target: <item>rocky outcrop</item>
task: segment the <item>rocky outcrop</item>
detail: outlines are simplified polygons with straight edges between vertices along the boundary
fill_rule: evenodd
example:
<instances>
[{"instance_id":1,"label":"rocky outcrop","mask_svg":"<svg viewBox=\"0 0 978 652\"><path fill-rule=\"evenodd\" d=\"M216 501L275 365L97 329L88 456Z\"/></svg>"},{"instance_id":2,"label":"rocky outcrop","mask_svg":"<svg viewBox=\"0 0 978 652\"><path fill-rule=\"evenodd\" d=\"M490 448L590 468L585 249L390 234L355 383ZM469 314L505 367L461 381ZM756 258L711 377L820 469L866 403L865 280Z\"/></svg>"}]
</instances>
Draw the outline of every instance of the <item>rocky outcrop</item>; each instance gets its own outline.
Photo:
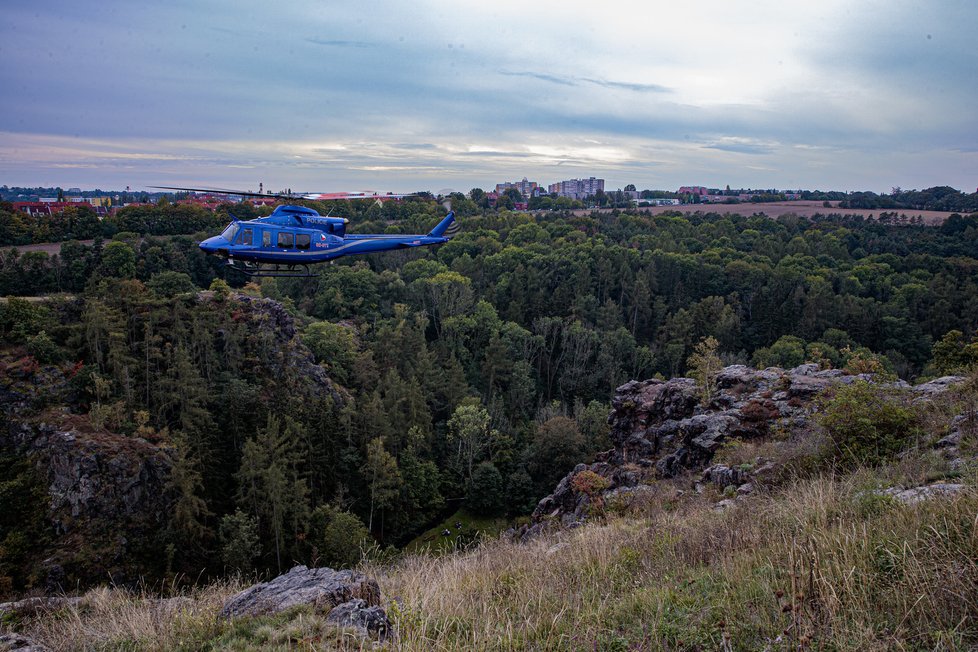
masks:
<instances>
[{"instance_id":1,"label":"rocky outcrop","mask_svg":"<svg viewBox=\"0 0 978 652\"><path fill-rule=\"evenodd\" d=\"M385 641L389 634L391 625L384 610L378 606L368 606L363 599L355 599L339 605L332 609L327 616L326 622L339 627L354 629L362 636L375 636L381 641Z\"/></svg>"},{"instance_id":2,"label":"rocky outcrop","mask_svg":"<svg viewBox=\"0 0 978 652\"><path fill-rule=\"evenodd\" d=\"M580 464L559 483L552 494L541 500L533 514L531 525L512 535L527 536L557 524L571 526L584 520L596 496L574 490L574 476L588 470L607 480L601 498L635 493L636 488L656 479L670 478L693 471L701 474L691 482L699 490L712 484L727 496L746 496L776 475L771 463L759 459L749 470L710 464L716 451L729 439L747 440L767 436L773 428L789 434L809 430L814 398L834 384L846 384L861 380L874 381L869 375L851 375L837 369L821 370L816 364L807 364L788 370L773 368L758 370L741 365L725 367L715 377L709 405L701 405L702 392L693 379L629 381L615 391L609 423L613 449L598 456L598 461L590 465ZM921 400L930 400L964 378L947 376L914 388L904 381L881 383L881 387L910 390ZM954 452L961 423L947 438L946 447Z\"/></svg>"},{"instance_id":3,"label":"rocky outcrop","mask_svg":"<svg viewBox=\"0 0 978 652\"><path fill-rule=\"evenodd\" d=\"M355 599L363 600L367 606L378 606L380 601L380 590L376 581L359 572L350 570L335 570L328 568L309 568L300 565L268 582L258 584L234 596L225 602L220 615L224 618L273 614L301 605L310 605L322 613L328 613L335 607Z\"/></svg>"},{"instance_id":4,"label":"rocky outcrop","mask_svg":"<svg viewBox=\"0 0 978 652\"><path fill-rule=\"evenodd\" d=\"M890 497L904 504L911 505L937 498L951 498L966 490L966 485L957 483L936 483L912 488L895 487L884 490L879 493Z\"/></svg>"},{"instance_id":5,"label":"rocky outcrop","mask_svg":"<svg viewBox=\"0 0 978 652\"><path fill-rule=\"evenodd\" d=\"M36 642L31 638L15 633L8 633L4 634L0 634L0 652L50 652L50 648Z\"/></svg>"},{"instance_id":6,"label":"rocky outcrop","mask_svg":"<svg viewBox=\"0 0 978 652\"><path fill-rule=\"evenodd\" d=\"M32 518L32 528L22 544L28 561L16 569L15 590L42 589L52 593L108 581L123 584L161 576L167 564L163 538L174 496L168 488L173 455L164 435L148 431L147 440L135 433L121 434L94 425L88 415L91 397L86 385L82 362L58 366L38 364L23 347L1 346L0 351L0 459L15 461L0 476L0 482L16 481L18 487L30 486L29 492L18 488L19 513ZM334 384L298 335L295 319L281 303L240 293L218 298L212 291L197 294L195 310L222 312L221 327L208 332L220 352L233 345L244 380L264 390L261 399L271 401L275 392L302 398L312 404L331 399L341 406L349 397ZM0 574L0 588L10 579Z\"/></svg>"},{"instance_id":7,"label":"rocky outcrop","mask_svg":"<svg viewBox=\"0 0 978 652\"><path fill-rule=\"evenodd\" d=\"M34 616L64 609L77 607L81 602L81 597L73 597L61 596L59 597L37 597L16 601L0 603L0 621Z\"/></svg>"},{"instance_id":8,"label":"rocky outcrop","mask_svg":"<svg viewBox=\"0 0 978 652\"><path fill-rule=\"evenodd\" d=\"M380 605L381 596L379 586L375 580L361 573L351 570L335 570L328 568L309 568L300 565L268 582L258 584L234 596L225 602L220 613L221 618L236 618L280 613L294 607L305 605L311 606L316 612L326 614L326 622L336 626L352 629L364 636L374 636L383 642L392 628L384 610Z\"/></svg>"},{"instance_id":9,"label":"rocky outcrop","mask_svg":"<svg viewBox=\"0 0 978 652\"><path fill-rule=\"evenodd\" d=\"M973 444L976 427L975 419L971 416L962 414L954 417L949 424L948 434L942 438L936 443L936 447L952 469L956 471L961 470L965 465L966 461L961 449L962 444L967 438L971 438L973 448Z\"/></svg>"},{"instance_id":10,"label":"rocky outcrop","mask_svg":"<svg viewBox=\"0 0 978 652\"><path fill-rule=\"evenodd\" d=\"M349 399L345 391L335 385L323 367L317 364L313 355L298 336L294 318L280 302L266 298L258 298L242 293L232 294L237 320L248 322L250 330L272 340L276 345L272 347L263 347L259 361L267 377L282 382L290 382L290 389L308 398L319 398L330 395L336 405L341 405ZM202 300L210 299L210 293L201 293Z\"/></svg>"},{"instance_id":11,"label":"rocky outcrop","mask_svg":"<svg viewBox=\"0 0 978 652\"><path fill-rule=\"evenodd\" d=\"M166 523L171 497L166 485L172 462L169 449L140 438L115 434L93 426L86 415L74 415L62 410L51 410L30 421L11 421L6 429L0 430L0 449L27 458L46 490L46 519L50 540L38 557L33 575L42 578L40 583L47 591L56 593L83 584L109 580L123 584L137 581L146 568L155 566L162 557L158 534Z\"/></svg>"}]
</instances>

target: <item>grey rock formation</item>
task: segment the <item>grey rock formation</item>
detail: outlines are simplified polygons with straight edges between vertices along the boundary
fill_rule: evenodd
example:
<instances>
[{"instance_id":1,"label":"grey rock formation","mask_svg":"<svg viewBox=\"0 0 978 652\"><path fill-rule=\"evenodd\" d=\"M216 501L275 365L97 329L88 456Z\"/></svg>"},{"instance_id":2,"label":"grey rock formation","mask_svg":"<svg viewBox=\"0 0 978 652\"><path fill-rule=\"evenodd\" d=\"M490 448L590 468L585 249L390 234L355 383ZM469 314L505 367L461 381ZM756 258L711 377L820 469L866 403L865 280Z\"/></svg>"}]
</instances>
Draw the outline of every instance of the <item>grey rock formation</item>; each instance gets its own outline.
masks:
<instances>
[{"instance_id":1,"label":"grey rock formation","mask_svg":"<svg viewBox=\"0 0 978 652\"><path fill-rule=\"evenodd\" d=\"M541 500L532 516L532 524L510 533L510 538L525 539L556 525L578 524L587 519L592 498L573 490L573 476L588 469L609 481L602 498L621 496L624 489L694 471L702 474L693 482L699 491L708 484L733 492L741 501L778 476L772 463L759 459L751 468L736 469L711 463L714 453L729 439L743 440L767 436L774 427L785 433L804 432L811 428L811 416L817 396L835 384L848 384L863 380L873 382L869 375L851 375L837 369L823 370L811 363L788 370L773 368L759 370L741 365L727 366L716 375L710 405L701 405L701 392L692 379L630 381L615 390L609 422L613 449L599 455L595 464L580 464L559 482L553 493ZM913 388L903 381L882 383L885 388L910 390L921 400L930 400L963 379L959 377L947 377ZM941 445L956 453L963 421L957 420L957 427ZM723 502L721 509L736 504L731 500Z\"/></svg>"},{"instance_id":2,"label":"grey rock formation","mask_svg":"<svg viewBox=\"0 0 978 652\"><path fill-rule=\"evenodd\" d=\"M378 606L380 601L380 590L376 581L359 572L348 570L335 570L328 568L309 568L300 565L268 582L258 584L237 594L225 602L220 613L221 617L228 618L274 614L299 605L312 605L318 612L329 613L334 607L359 598L368 606Z\"/></svg>"},{"instance_id":3,"label":"grey rock formation","mask_svg":"<svg viewBox=\"0 0 978 652\"><path fill-rule=\"evenodd\" d=\"M968 437L974 438L976 425L973 419L966 415L961 414L954 417L949 425L948 434L935 443L935 447L943 458L948 461L950 467L955 470L961 470L966 464L966 460L962 453L961 444Z\"/></svg>"},{"instance_id":4,"label":"grey rock formation","mask_svg":"<svg viewBox=\"0 0 978 652\"><path fill-rule=\"evenodd\" d=\"M368 606L363 599L355 599L336 606L327 615L326 622L341 627L354 629L363 636L375 636L382 642L386 640L391 630L391 625L385 611L380 606Z\"/></svg>"},{"instance_id":5,"label":"grey rock formation","mask_svg":"<svg viewBox=\"0 0 978 652\"><path fill-rule=\"evenodd\" d=\"M4 634L0 634L0 652L51 652L50 648L34 641L30 638L16 633L8 633Z\"/></svg>"},{"instance_id":6,"label":"grey rock formation","mask_svg":"<svg viewBox=\"0 0 978 652\"><path fill-rule=\"evenodd\" d=\"M41 420L11 421L5 430L0 430L0 448L30 459L47 487L48 503L47 518L56 536L35 572L45 578L44 589L55 593L77 585L111 580L121 584L135 582L141 573L139 566L142 560L163 554L156 533L164 527L172 498L166 487L173 458L168 448L139 438L119 435L93 427L87 417L63 411L48 411Z\"/></svg>"},{"instance_id":7,"label":"grey rock formation","mask_svg":"<svg viewBox=\"0 0 978 652\"><path fill-rule=\"evenodd\" d=\"M79 395L81 384L73 381L71 367L40 366L28 356L0 360L0 453L28 462L28 471L17 471L38 487L31 512L44 515L46 539L23 574L33 583L27 588L55 593L108 581L125 585L136 584L142 577L151 580L163 571L166 543L162 535L170 518L174 492L168 489L173 457L164 435L150 435L152 440L111 432L97 425L86 414L88 398ZM249 361L257 384L282 386L293 395L317 401L329 396L339 405L348 398L343 389L336 387L299 337L294 319L280 302L234 293L219 308L234 310L234 321L258 337L245 338L241 358ZM200 292L196 299L203 305L217 301L213 292ZM219 348L227 334L219 329L213 333ZM73 308L80 313L81 302Z\"/></svg>"},{"instance_id":8,"label":"grey rock formation","mask_svg":"<svg viewBox=\"0 0 978 652\"><path fill-rule=\"evenodd\" d=\"M944 376L922 384L913 387L914 393L918 395L918 400L925 400L934 395L939 394L947 390L953 386L966 380L966 378L961 376Z\"/></svg>"},{"instance_id":9,"label":"grey rock formation","mask_svg":"<svg viewBox=\"0 0 978 652\"><path fill-rule=\"evenodd\" d=\"M81 597L36 597L17 601L0 603L0 619L31 617L45 613L78 606L81 601Z\"/></svg>"},{"instance_id":10,"label":"grey rock formation","mask_svg":"<svg viewBox=\"0 0 978 652\"><path fill-rule=\"evenodd\" d=\"M297 335L295 320L280 302L266 298L258 298L237 292L232 298L242 309L256 331L270 334L277 345L264 351L261 360L269 377L283 379L294 378L299 380L292 384L295 391L309 398L331 396L337 405L342 405L348 398L344 391L339 389L328 376L324 368L316 363L312 354Z\"/></svg>"},{"instance_id":11,"label":"grey rock formation","mask_svg":"<svg viewBox=\"0 0 978 652\"><path fill-rule=\"evenodd\" d=\"M738 486L749 483L752 475L748 472L740 469L732 468L726 465L720 464L716 464L706 469L701 475L700 482L705 483L712 484L722 489L728 486Z\"/></svg>"},{"instance_id":12,"label":"grey rock formation","mask_svg":"<svg viewBox=\"0 0 978 652\"><path fill-rule=\"evenodd\" d=\"M967 485L952 483L933 483L935 484L921 486L907 489L896 487L884 490L881 493L892 497L899 502L909 505L913 505L928 500L938 498L947 498L952 497L965 490Z\"/></svg>"}]
</instances>

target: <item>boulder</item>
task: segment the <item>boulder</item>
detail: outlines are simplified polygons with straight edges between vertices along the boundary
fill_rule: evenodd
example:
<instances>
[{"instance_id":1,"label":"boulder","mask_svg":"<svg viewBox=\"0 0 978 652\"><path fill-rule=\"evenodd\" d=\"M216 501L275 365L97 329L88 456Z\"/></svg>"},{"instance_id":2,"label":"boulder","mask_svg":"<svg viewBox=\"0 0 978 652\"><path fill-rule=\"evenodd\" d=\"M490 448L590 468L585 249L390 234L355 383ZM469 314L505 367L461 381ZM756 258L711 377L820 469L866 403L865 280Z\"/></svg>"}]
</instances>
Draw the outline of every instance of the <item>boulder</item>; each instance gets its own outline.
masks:
<instances>
[{"instance_id":1,"label":"boulder","mask_svg":"<svg viewBox=\"0 0 978 652\"><path fill-rule=\"evenodd\" d=\"M947 483L937 483L933 484L907 489L896 487L884 490L881 494L891 496L896 500L907 505L913 505L930 499L939 498L950 498L965 490L966 486L963 484Z\"/></svg>"},{"instance_id":2,"label":"boulder","mask_svg":"<svg viewBox=\"0 0 978 652\"><path fill-rule=\"evenodd\" d=\"M729 432L739 424L739 418L728 412L705 414L695 416L682 422L680 428L684 436L684 442L698 451L711 456L721 445Z\"/></svg>"},{"instance_id":3,"label":"boulder","mask_svg":"<svg viewBox=\"0 0 978 652\"><path fill-rule=\"evenodd\" d=\"M16 633L8 633L4 634L0 634L0 652L51 652L50 648L34 641L33 639Z\"/></svg>"},{"instance_id":4,"label":"boulder","mask_svg":"<svg viewBox=\"0 0 978 652\"><path fill-rule=\"evenodd\" d=\"M363 636L375 636L382 642L386 640L391 630L391 625L384 609L378 606L368 606L365 600L357 598L343 603L333 608L326 617L326 622L341 627L354 629Z\"/></svg>"},{"instance_id":5,"label":"boulder","mask_svg":"<svg viewBox=\"0 0 978 652\"><path fill-rule=\"evenodd\" d=\"M918 399L925 400L946 391L954 385L966 380L966 378L961 376L944 376L922 384L912 387L914 393L918 395Z\"/></svg>"},{"instance_id":6,"label":"boulder","mask_svg":"<svg viewBox=\"0 0 978 652\"><path fill-rule=\"evenodd\" d=\"M77 607L81 601L81 597L35 597L17 601L0 603L0 621L12 618L19 619L25 617L30 617L63 609Z\"/></svg>"},{"instance_id":7,"label":"boulder","mask_svg":"<svg viewBox=\"0 0 978 652\"><path fill-rule=\"evenodd\" d=\"M722 489L730 485L738 486L750 481L750 473L722 464L716 464L706 469L701 476L700 482L712 484Z\"/></svg>"},{"instance_id":8,"label":"boulder","mask_svg":"<svg viewBox=\"0 0 978 652\"><path fill-rule=\"evenodd\" d=\"M220 613L221 617L228 618L274 614L299 605L312 605L318 612L329 613L334 607L359 598L368 606L378 606L380 601L380 590L376 581L359 572L351 570L335 570L328 568L309 568L300 565L270 581L258 584L237 594L225 602Z\"/></svg>"}]
</instances>

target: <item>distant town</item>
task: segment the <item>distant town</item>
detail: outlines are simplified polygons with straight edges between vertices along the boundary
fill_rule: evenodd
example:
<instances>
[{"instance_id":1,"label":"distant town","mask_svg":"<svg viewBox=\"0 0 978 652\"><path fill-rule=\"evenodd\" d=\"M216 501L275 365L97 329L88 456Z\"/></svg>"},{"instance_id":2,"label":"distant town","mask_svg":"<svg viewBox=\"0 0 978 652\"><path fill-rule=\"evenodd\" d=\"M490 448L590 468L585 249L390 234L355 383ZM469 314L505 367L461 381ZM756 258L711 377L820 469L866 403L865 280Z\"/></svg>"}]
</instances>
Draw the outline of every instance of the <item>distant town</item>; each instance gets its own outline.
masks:
<instances>
[{"instance_id":1,"label":"distant town","mask_svg":"<svg viewBox=\"0 0 978 652\"><path fill-rule=\"evenodd\" d=\"M842 208L878 209L911 208L944 211L973 212L978 210L978 192L969 195L948 186L906 191L896 186L889 194L791 189L716 188L699 185L682 186L675 190L638 190L634 184L628 184L622 189L606 190L604 179L592 177L563 180L544 185L524 177L520 180L499 182L490 192L477 187L462 195L484 208L503 208L511 210L561 210L599 208L629 208L697 204L723 204L816 201ZM11 203L14 211L33 216L52 216L72 207L86 206L101 218L127 206L154 204L163 199L179 205L193 205L211 211L230 201L246 201L256 206L276 204L276 197L249 197L212 193L132 191L129 187L122 191L84 190L77 188L26 188L3 185L0 189L0 200ZM421 190L417 195L433 197L430 193ZM265 193L264 184L259 184L259 193Z\"/></svg>"}]
</instances>

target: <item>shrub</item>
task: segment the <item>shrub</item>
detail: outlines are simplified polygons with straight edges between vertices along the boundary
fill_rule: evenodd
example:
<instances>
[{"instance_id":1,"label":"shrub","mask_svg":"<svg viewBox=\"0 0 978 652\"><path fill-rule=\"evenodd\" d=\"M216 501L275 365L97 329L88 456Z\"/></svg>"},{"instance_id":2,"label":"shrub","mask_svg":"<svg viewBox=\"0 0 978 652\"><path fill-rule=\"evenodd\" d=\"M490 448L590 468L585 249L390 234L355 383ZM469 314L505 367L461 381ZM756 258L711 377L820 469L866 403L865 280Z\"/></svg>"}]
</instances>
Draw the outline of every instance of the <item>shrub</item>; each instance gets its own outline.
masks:
<instances>
[{"instance_id":1,"label":"shrub","mask_svg":"<svg viewBox=\"0 0 978 652\"><path fill-rule=\"evenodd\" d=\"M592 499L610 486L609 480L593 471L586 469L575 474L571 481L571 485L574 491L584 494Z\"/></svg>"},{"instance_id":2,"label":"shrub","mask_svg":"<svg viewBox=\"0 0 978 652\"><path fill-rule=\"evenodd\" d=\"M147 283L147 286L157 295L163 297L173 297L179 294L192 292L196 292L197 289L189 275L180 272L172 271L165 271L153 275Z\"/></svg>"},{"instance_id":3,"label":"shrub","mask_svg":"<svg viewBox=\"0 0 978 652\"><path fill-rule=\"evenodd\" d=\"M877 464L889 458L902 449L919 434L920 430L916 413L883 388L864 381L858 381L847 386L839 387L821 398L818 422L828 433L832 441L834 458L845 466L864 464Z\"/></svg>"},{"instance_id":4,"label":"shrub","mask_svg":"<svg viewBox=\"0 0 978 652\"><path fill-rule=\"evenodd\" d=\"M214 294L215 299L219 301L223 301L230 295L231 289L228 283L224 280L219 278L215 278L210 285L209 288Z\"/></svg>"},{"instance_id":5,"label":"shrub","mask_svg":"<svg viewBox=\"0 0 978 652\"><path fill-rule=\"evenodd\" d=\"M348 512L335 510L325 527L321 541L321 558L324 563L337 568L346 568L354 566L361 560L364 550L373 543L366 526L358 517Z\"/></svg>"},{"instance_id":6,"label":"shrub","mask_svg":"<svg viewBox=\"0 0 978 652\"><path fill-rule=\"evenodd\" d=\"M63 352L47 334L43 329L35 335L28 338L27 343L27 350L37 361L43 364L48 364L55 363L61 360L63 356Z\"/></svg>"}]
</instances>

